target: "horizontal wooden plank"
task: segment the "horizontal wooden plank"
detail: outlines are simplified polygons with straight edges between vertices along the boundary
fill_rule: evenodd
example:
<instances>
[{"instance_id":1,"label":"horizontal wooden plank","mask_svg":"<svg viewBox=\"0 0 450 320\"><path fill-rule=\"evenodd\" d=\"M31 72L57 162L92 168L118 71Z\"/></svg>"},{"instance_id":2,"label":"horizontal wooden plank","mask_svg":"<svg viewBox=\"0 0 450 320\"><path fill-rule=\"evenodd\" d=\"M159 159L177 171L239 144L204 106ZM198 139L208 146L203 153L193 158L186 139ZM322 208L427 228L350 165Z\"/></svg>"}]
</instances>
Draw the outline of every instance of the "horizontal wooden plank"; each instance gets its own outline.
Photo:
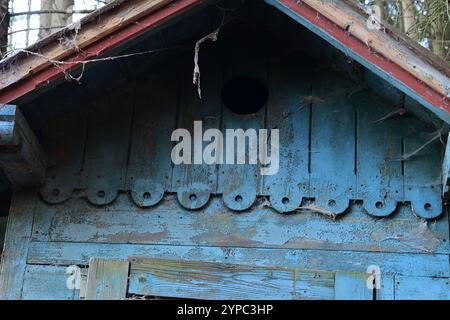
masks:
<instances>
[{"instance_id":1,"label":"horizontal wooden plank","mask_svg":"<svg viewBox=\"0 0 450 320\"><path fill-rule=\"evenodd\" d=\"M342 218L335 220L329 219L316 213L301 213L293 215L285 215L279 214L259 203L250 211L238 215L224 207L220 197L214 197L204 209L193 212L181 208L175 196L169 194L157 207L144 210L137 209L126 194L120 194L112 205L101 209L95 208L81 199L70 199L61 206L50 206L37 199L36 204L36 216L34 221L33 238L40 241L130 243L173 245L186 245L244 247L334 250L383 252L422 253L439 253L448 254L448 218L444 214L439 220L424 226L422 220L416 217L409 209L405 207L389 219L379 220L367 215L361 207L355 206Z\"/></svg>"},{"instance_id":2,"label":"horizontal wooden plank","mask_svg":"<svg viewBox=\"0 0 450 320\"><path fill-rule=\"evenodd\" d=\"M127 259L134 256L167 259L179 259L197 261L205 261L264 266L276 266L314 270L346 271L353 272L366 272L368 266L376 264L380 267L382 274L396 274L437 277L449 277L448 255L404 254L342 251L290 249L277 249L188 246L115 244L55 242L32 242L28 254L28 263L41 264L52 264L69 265L74 264L87 265L90 257L114 259Z\"/></svg>"},{"instance_id":3,"label":"horizontal wooden plank","mask_svg":"<svg viewBox=\"0 0 450 320\"><path fill-rule=\"evenodd\" d=\"M143 295L203 299L228 299L232 300L241 299L334 299L334 272L310 271L286 268L264 267L195 261L130 258L131 268L129 293Z\"/></svg>"},{"instance_id":4,"label":"horizontal wooden plank","mask_svg":"<svg viewBox=\"0 0 450 320\"><path fill-rule=\"evenodd\" d=\"M61 266L41 265L27 265L24 280L22 295L22 299L29 300L75 300L79 299L79 290L74 289L72 290L67 288L67 282L68 276L66 273L66 267Z\"/></svg>"},{"instance_id":5,"label":"horizontal wooden plank","mask_svg":"<svg viewBox=\"0 0 450 320\"><path fill-rule=\"evenodd\" d=\"M450 278L415 277L405 276L395 276L395 300L450 300Z\"/></svg>"}]
</instances>

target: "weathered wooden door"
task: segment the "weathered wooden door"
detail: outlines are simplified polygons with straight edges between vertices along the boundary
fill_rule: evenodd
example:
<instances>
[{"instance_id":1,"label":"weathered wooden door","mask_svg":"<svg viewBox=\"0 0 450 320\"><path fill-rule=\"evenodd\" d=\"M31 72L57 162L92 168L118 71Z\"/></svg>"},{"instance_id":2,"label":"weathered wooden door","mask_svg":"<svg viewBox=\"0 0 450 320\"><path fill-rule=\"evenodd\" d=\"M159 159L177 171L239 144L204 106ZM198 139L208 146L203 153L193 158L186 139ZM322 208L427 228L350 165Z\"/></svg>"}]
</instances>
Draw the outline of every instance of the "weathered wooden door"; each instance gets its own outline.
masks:
<instances>
[{"instance_id":1,"label":"weathered wooden door","mask_svg":"<svg viewBox=\"0 0 450 320\"><path fill-rule=\"evenodd\" d=\"M366 273L336 272L273 267L264 267L208 262L141 258L136 257L128 260L111 260L92 258L90 262L86 285L82 285L81 298L89 299L123 299L137 297L156 297L202 299L290 299L338 299L371 300L376 297L371 275Z\"/></svg>"}]
</instances>

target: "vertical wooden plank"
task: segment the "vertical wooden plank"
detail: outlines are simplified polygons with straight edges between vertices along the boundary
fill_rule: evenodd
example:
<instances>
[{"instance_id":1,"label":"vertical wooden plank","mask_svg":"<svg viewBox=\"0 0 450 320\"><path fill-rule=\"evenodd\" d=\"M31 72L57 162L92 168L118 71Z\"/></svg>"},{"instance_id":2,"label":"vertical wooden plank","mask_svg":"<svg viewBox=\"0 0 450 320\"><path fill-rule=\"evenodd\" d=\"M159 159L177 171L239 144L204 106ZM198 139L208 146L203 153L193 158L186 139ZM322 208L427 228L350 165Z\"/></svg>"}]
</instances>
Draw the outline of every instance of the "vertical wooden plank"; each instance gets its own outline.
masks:
<instances>
[{"instance_id":1,"label":"vertical wooden plank","mask_svg":"<svg viewBox=\"0 0 450 320\"><path fill-rule=\"evenodd\" d=\"M110 260L94 258L90 258L89 267L86 289L86 300L115 300L124 299L126 296L128 281L129 262L125 260Z\"/></svg>"},{"instance_id":2,"label":"vertical wooden plank","mask_svg":"<svg viewBox=\"0 0 450 320\"><path fill-rule=\"evenodd\" d=\"M252 206L261 190L262 183L259 164L249 164L249 147L246 147L246 164L236 164L236 152L232 155L235 159L234 164L225 164L220 166L219 173L218 193L222 193L225 205L232 210L237 211L243 211L248 209ZM229 45L235 45L241 49L234 51L224 59L225 63L224 76L225 82L234 79L243 77L257 80L265 84L267 83L267 59L264 58L263 48L247 43L238 43ZM266 104L258 112L250 114L238 114L234 113L224 106L222 116L223 120L222 125L224 133L226 129L241 129L245 132L249 129L258 130L264 128L264 124L266 109ZM224 148L224 161L226 161L227 155L226 148ZM226 143L235 143L235 140L230 142L227 138ZM257 52L259 48L262 52ZM248 139L246 139L248 146Z\"/></svg>"},{"instance_id":3,"label":"vertical wooden plank","mask_svg":"<svg viewBox=\"0 0 450 320\"><path fill-rule=\"evenodd\" d=\"M279 212L290 212L295 210L302 204L302 198L309 196L309 139L310 117L310 104L307 97L311 95L311 68L307 65L299 63L297 57L293 58L284 56L277 61L272 63L269 68L269 98L267 106L267 115L266 126L268 130L279 129L279 170L277 174L264 176L264 194L269 194L271 206Z\"/></svg>"},{"instance_id":4,"label":"vertical wooden plank","mask_svg":"<svg viewBox=\"0 0 450 320\"><path fill-rule=\"evenodd\" d=\"M80 172L82 168L86 130L86 117L81 114L70 114L52 119L44 128L44 133L43 144L48 156L48 166L45 184L40 192L44 200L52 204L61 203L69 198L75 188L79 187L80 181Z\"/></svg>"},{"instance_id":5,"label":"vertical wooden plank","mask_svg":"<svg viewBox=\"0 0 450 320\"><path fill-rule=\"evenodd\" d=\"M36 190L26 191L17 193L13 196L9 214L1 262L0 279L0 300L12 300L21 299L26 265L26 260L31 236L35 201L37 201Z\"/></svg>"},{"instance_id":6,"label":"vertical wooden plank","mask_svg":"<svg viewBox=\"0 0 450 320\"><path fill-rule=\"evenodd\" d=\"M381 288L376 290L376 300L394 300L395 298L395 276L392 274L381 274Z\"/></svg>"},{"instance_id":7,"label":"vertical wooden plank","mask_svg":"<svg viewBox=\"0 0 450 320\"><path fill-rule=\"evenodd\" d=\"M164 197L164 192L171 190L172 164L170 157L172 144L171 135L175 127L178 95L178 88L176 82L174 85L174 72L166 69L155 72L156 76L151 77L135 90L137 98L134 117L130 150L130 156L127 171L127 189L131 190L132 200L140 207L149 207L157 204Z\"/></svg>"},{"instance_id":8,"label":"vertical wooden plank","mask_svg":"<svg viewBox=\"0 0 450 320\"><path fill-rule=\"evenodd\" d=\"M193 139L203 139L203 136L197 136L194 130L194 120L197 124L197 129L201 128L200 134L204 133L209 129L220 129L222 104L221 99L222 77L222 65L217 61L212 60L212 58L202 58L201 85L201 91L202 97L200 98L197 91L197 87L192 84L192 70L190 60L184 64L190 67L183 69L180 86L180 95L177 128L187 129L191 133L192 141L192 151L191 164L186 164L174 165L172 182L172 186L173 191L177 192L178 201L184 208L191 209L199 209L207 204L211 194L216 193L217 187L217 164L205 164L203 157L203 149L213 141L207 142L200 142L199 146L203 146L200 151L201 159L195 159L196 144ZM208 57L208 53L204 52L204 56ZM195 163L196 160L200 160L200 163Z\"/></svg>"},{"instance_id":9,"label":"vertical wooden plank","mask_svg":"<svg viewBox=\"0 0 450 320\"><path fill-rule=\"evenodd\" d=\"M311 174L311 197L315 197L315 206L328 213L335 214L343 213L349 207L349 200L354 198L356 189L355 160L355 117L354 106L349 102L348 96L356 86L343 77L329 71L320 73L324 75L317 77L313 84L313 94L310 99L312 107L311 112Z\"/></svg>"},{"instance_id":10,"label":"vertical wooden plank","mask_svg":"<svg viewBox=\"0 0 450 320\"><path fill-rule=\"evenodd\" d=\"M415 214L426 219L431 219L440 216L442 212L442 176L441 178L444 151L441 139L441 128L435 126L424 122L411 115L406 114L402 121L404 132L404 152L401 160L404 167L404 184L405 200L411 202L412 209Z\"/></svg>"},{"instance_id":11,"label":"vertical wooden plank","mask_svg":"<svg viewBox=\"0 0 450 320\"><path fill-rule=\"evenodd\" d=\"M402 201L404 197L402 167L400 159L402 154L401 128L396 115L398 106L394 106L370 92L365 90L351 96L358 114L358 146L357 150L358 164L357 172L358 186L358 198L363 200L366 211L371 215L378 217L383 217L387 216L396 210L398 201Z\"/></svg>"},{"instance_id":12,"label":"vertical wooden plank","mask_svg":"<svg viewBox=\"0 0 450 320\"><path fill-rule=\"evenodd\" d=\"M88 111L89 115L88 122L88 134L84 164L82 175L82 186L87 189L87 198L92 204L99 205L109 204L115 200L119 190L123 190L125 186L126 170L130 129L133 106L133 92L126 88L122 88L120 91L97 101L92 105Z\"/></svg>"},{"instance_id":13,"label":"vertical wooden plank","mask_svg":"<svg viewBox=\"0 0 450 320\"><path fill-rule=\"evenodd\" d=\"M336 272L335 277L335 300L373 300L373 290L368 288L367 284L367 280L370 275L366 273L340 272Z\"/></svg>"}]
</instances>

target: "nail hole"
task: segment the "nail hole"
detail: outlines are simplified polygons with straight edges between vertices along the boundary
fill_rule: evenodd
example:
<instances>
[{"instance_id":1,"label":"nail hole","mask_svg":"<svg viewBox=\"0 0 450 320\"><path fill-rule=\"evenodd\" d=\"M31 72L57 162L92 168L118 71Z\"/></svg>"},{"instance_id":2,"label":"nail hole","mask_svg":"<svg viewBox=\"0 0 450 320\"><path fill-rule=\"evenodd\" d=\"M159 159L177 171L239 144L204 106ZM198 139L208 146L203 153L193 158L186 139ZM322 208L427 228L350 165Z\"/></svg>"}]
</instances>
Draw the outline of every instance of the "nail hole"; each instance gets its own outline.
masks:
<instances>
[{"instance_id":1,"label":"nail hole","mask_svg":"<svg viewBox=\"0 0 450 320\"><path fill-rule=\"evenodd\" d=\"M53 196L57 196L60 195L60 190L57 188L56 188L52 190L52 194Z\"/></svg>"},{"instance_id":2,"label":"nail hole","mask_svg":"<svg viewBox=\"0 0 450 320\"><path fill-rule=\"evenodd\" d=\"M430 203L426 203L424 206L424 208L426 211L430 211L432 209L432 205Z\"/></svg>"},{"instance_id":3,"label":"nail hole","mask_svg":"<svg viewBox=\"0 0 450 320\"><path fill-rule=\"evenodd\" d=\"M289 204L290 201L288 197L284 197L282 200L282 203L285 205Z\"/></svg>"},{"instance_id":4,"label":"nail hole","mask_svg":"<svg viewBox=\"0 0 450 320\"><path fill-rule=\"evenodd\" d=\"M242 202L243 199L242 196L239 195L235 197L235 201L238 202Z\"/></svg>"},{"instance_id":5,"label":"nail hole","mask_svg":"<svg viewBox=\"0 0 450 320\"><path fill-rule=\"evenodd\" d=\"M380 201L377 201L375 205L377 209L382 209L384 207L384 203Z\"/></svg>"},{"instance_id":6,"label":"nail hole","mask_svg":"<svg viewBox=\"0 0 450 320\"><path fill-rule=\"evenodd\" d=\"M149 192L145 192L143 195L144 200L145 199L147 199L151 198L151 194Z\"/></svg>"},{"instance_id":7,"label":"nail hole","mask_svg":"<svg viewBox=\"0 0 450 320\"><path fill-rule=\"evenodd\" d=\"M105 191L101 190L97 192L97 196L101 198L104 198L105 196Z\"/></svg>"},{"instance_id":8,"label":"nail hole","mask_svg":"<svg viewBox=\"0 0 450 320\"><path fill-rule=\"evenodd\" d=\"M195 194L191 194L189 197L190 201L192 201L192 202L197 200L197 196Z\"/></svg>"},{"instance_id":9,"label":"nail hole","mask_svg":"<svg viewBox=\"0 0 450 320\"><path fill-rule=\"evenodd\" d=\"M330 200L329 199L328 204L330 207L334 207L336 205L336 201L334 200Z\"/></svg>"}]
</instances>

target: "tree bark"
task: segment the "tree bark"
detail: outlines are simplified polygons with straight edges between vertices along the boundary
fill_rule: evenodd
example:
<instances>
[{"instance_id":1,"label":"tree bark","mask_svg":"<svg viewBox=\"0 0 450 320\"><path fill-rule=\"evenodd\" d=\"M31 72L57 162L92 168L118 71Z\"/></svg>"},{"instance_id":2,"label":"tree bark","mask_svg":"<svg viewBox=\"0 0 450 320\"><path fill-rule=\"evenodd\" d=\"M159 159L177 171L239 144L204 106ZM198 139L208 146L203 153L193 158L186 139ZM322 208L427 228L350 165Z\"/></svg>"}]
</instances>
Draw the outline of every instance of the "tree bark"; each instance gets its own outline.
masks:
<instances>
[{"instance_id":1,"label":"tree bark","mask_svg":"<svg viewBox=\"0 0 450 320\"><path fill-rule=\"evenodd\" d=\"M446 47L450 46L450 28L447 27L447 30L444 30L445 26L442 21L436 21L433 25L433 29L434 31L430 38L430 49L438 56L442 58L448 62L450 62L450 56L449 51Z\"/></svg>"},{"instance_id":2,"label":"tree bark","mask_svg":"<svg viewBox=\"0 0 450 320\"><path fill-rule=\"evenodd\" d=\"M9 0L0 0L0 57L1 57L7 52L8 42L8 33L10 20L9 9Z\"/></svg>"},{"instance_id":3,"label":"tree bark","mask_svg":"<svg viewBox=\"0 0 450 320\"><path fill-rule=\"evenodd\" d=\"M61 26L65 26L71 23L71 13L54 13L50 14L46 13L40 14L40 27L42 28L39 34L39 38L45 37L56 31L55 27ZM58 11L67 12L74 4L74 0L41 0L41 11Z\"/></svg>"},{"instance_id":4,"label":"tree bark","mask_svg":"<svg viewBox=\"0 0 450 320\"><path fill-rule=\"evenodd\" d=\"M413 0L401 0L403 24L404 32L408 34L413 39L417 40L417 34L415 30L416 18L416 8Z\"/></svg>"},{"instance_id":5,"label":"tree bark","mask_svg":"<svg viewBox=\"0 0 450 320\"><path fill-rule=\"evenodd\" d=\"M384 0L375 0L374 3L374 5L379 7L381 16L380 17L379 16L380 20L385 21L386 19L386 14L385 9L386 1Z\"/></svg>"}]
</instances>

